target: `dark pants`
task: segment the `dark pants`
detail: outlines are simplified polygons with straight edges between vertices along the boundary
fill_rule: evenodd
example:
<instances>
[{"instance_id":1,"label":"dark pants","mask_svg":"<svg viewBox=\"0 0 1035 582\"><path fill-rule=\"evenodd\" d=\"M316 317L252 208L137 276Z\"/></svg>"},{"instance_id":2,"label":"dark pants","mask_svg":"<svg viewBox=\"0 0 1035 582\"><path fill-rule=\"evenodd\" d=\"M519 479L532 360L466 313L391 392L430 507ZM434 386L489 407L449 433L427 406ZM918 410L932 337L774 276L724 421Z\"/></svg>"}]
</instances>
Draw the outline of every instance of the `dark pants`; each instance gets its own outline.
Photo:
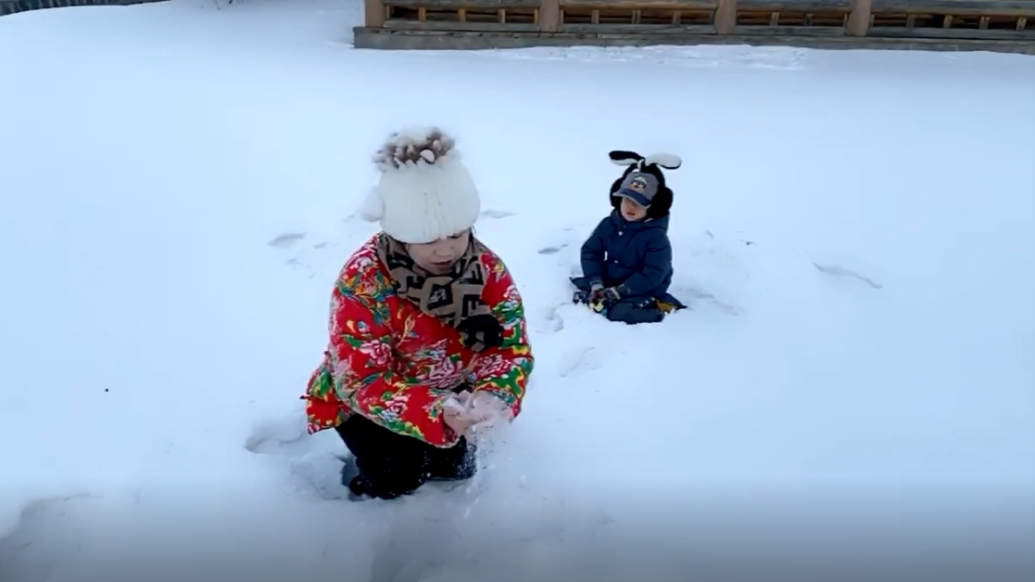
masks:
<instances>
[{"instance_id":1,"label":"dark pants","mask_svg":"<svg viewBox=\"0 0 1035 582\"><path fill-rule=\"evenodd\" d=\"M456 480L471 478L476 472L475 448L462 436L457 445L446 449L435 447L416 438L397 434L355 413L335 429L355 458L359 475L349 486L356 495L365 494L389 499L415 491L428 480Z\"/></svg>"},{"instance_id":2,"label":"dark pants","mask_svg":"<svg viewBox=\"0 0 1035 582\"><path fill-rule=\"evenodd\" d=\"M625 301L620 301L607 309L606 314L607 319L614 322L619 322L633 325L647 323L657 323L662 321L666 315L664 313L653 300L642 304Z\"/></svg>"},{"instance_id":3,"label":"dark pants","mask_svg":"<svg viewBox=\"0 0 1035 582\"><path fill-rule=\"evenodd\" d=\"M650 298L631 301L627 299L621 300L608 308L604 309L602 313L608 320L632 325L648 323L658 323L664 320L666 312L659 307L658 300ZM585 277L572 277L570 280L577 290L573 300L577 303L589 303L590 284ZM686 307L674 297L666 293L661 299L676 309L681 309Z\"/></svg>"}]
</instances>

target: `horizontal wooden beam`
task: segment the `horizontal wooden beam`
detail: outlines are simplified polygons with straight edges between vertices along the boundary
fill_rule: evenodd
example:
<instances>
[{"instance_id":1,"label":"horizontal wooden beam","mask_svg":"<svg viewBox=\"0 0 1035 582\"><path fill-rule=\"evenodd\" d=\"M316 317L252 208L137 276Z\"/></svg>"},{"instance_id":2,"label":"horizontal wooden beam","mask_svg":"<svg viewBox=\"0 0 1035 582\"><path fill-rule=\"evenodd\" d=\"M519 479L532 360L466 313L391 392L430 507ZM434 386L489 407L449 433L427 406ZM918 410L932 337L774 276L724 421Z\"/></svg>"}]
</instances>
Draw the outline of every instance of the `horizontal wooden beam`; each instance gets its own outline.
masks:
<instances>
[{"instance_id":1,"label":"horizontal wooden beam","mask_svg":"<svg viewBox=\"0 0 1035 582\"><path fill-rule=\"evenodd\" d=\"M1035 47L1035 31L1021 31L993 29L944 28L907 28L874 26L870 28L868 36L872 37L899 38L950 39L1028 41ZM1033 107L1035 107L1035 96L1033 96Z\"/></svg>"},{"instance_id":2,"label":"horizontal wooden beam","mask_svg":"<svg viewBox=\"0 0 1035 582\"><path fill-rule=\"evenodd\" d=\"M439 10L466 8L505 9L508 8L538 8L542 0L384 0L385 5L412 8L429 8Z\"/></svg>"},{"instance_id":3,"label":"horizontal wooden beam","mask_svg":"<svg viewBox=\"0 0 1035 582\"><path fill-rule=\"evenodd\" d=\"M488 33L482 32L455 32L424 30L403 31L378 28L356 27L353 32L355 48L391 50L474 50L524 48L542 46L562 47L579 46L608 46L705 45L784 46L806 48L833 49L971 51L988 51L1035 55L1035 42L1027 41L984 39L910 38L879 36L786 36L701 34L669 35L601 33L597 34L522 32Z\"/></svg>"},{"instance_id":4,"label":"horizontal wooden beam","mask_svg":"<svg viewBox=\"0 0 1035 582\"><path fill-rule=\"evenodd\" d=\"M124 6L149 3L161 2L166 0L0 0L0 16L11 15L28 11L87 6Z\"/></svg>"},{"instance_id":5,"label":"horizontal wooden beam","mask_svg":"<svg viewBox=\"0 0 1035 582\"><path fill-rule=\"evenodd\" d=\"M849 11L851 6L851 0L781 0L777 1L769 0L737 0L738 11L804 12L818 11L825 12Z\"/></svg>"},{"instance_id":6,"label":"horizontal wooden beam","mask_svg":"<svg viewBox=\"0 0 1035 582\"><path fill-rule=\"evenodd\" d=\"M719 0L585 0L560 0L561 9L574 8L616 10L640 10L644 9L659 10L684 10L701 9L710 10L716 7Z\"/></svg>"},{"instance_id":7,"label":"horizontal wooden beam","mask_svg":"<svg viewBox=\"0 0 1035 582\"><path fill-rule=\"evenodd\" d=\"M605 24L564 24L558 27L558 32L571 33L645 33L661 35L686 34L715 34L715 29L713 25L672 25L668 24L660 25Z\"/></svg>"},{"instance_id":8,"label":"horizontal wooden beam","mask_svg":"<svg viewBox=\"0 0 1035 582\"><path fill-rule=\"evenodd\" d=\"M383 28L397 30L430 30L453 31L470 31L491 33L514 32L539 32L539 27L535 24L497 23L463 22L439 21L429 21L423 22L408 20L396 20L390 19L386 21Z\"/></svg>"},{"instance_id":9,"label":"horizontal wooden beam","mask_svg":"<svg viewBox=\"0 0 1035 582\"><path fill-rule=\"evenodd\" d=\"M1009 16L1035 16L1035 0L873 0L872 4L871 13L936 14L994 16L998 15Z\"/></svg>"},{"instance_id":10,"label":"horizontal wooden beam","mask_svg":"<svg viewBox=\"0 0 1035 582\"><path fill-rule=\"evenodd\" d=\"M846 33L844 26L752 26L736 25L732 32L733 35L786 37L792 36L801 37L829 37L844 36Z\"/></svg>"}]
</instances>

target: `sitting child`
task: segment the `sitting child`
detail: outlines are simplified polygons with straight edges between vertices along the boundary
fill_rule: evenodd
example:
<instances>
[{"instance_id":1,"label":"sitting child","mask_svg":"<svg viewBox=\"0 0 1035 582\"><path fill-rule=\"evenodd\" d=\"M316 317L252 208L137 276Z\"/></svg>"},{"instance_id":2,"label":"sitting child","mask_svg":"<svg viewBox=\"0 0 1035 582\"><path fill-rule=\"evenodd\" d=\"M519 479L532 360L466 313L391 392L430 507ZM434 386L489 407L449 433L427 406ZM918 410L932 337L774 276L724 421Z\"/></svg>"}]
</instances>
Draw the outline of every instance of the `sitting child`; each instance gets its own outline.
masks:
<instances>
[{"instance_id":1,"label":"sitting child","mask_svg":"<svg viewBox=\"0 0 1035 582\"><path fill-rule=\"evenodd\" d=\"M667 232L674 193L666 186L661 168L678 169L682 163L679 157L669 154L656 154L645 158L634 152L614 151L609 154L615 164L630 166L611 188L612 213L600 222L581 249L582 276L570 279L576 288L575 301L588 304L610 320L630 324L662 322L667 312L686 307L668 292L673 277L672 250Z\"/></svg>"}]
</instances>

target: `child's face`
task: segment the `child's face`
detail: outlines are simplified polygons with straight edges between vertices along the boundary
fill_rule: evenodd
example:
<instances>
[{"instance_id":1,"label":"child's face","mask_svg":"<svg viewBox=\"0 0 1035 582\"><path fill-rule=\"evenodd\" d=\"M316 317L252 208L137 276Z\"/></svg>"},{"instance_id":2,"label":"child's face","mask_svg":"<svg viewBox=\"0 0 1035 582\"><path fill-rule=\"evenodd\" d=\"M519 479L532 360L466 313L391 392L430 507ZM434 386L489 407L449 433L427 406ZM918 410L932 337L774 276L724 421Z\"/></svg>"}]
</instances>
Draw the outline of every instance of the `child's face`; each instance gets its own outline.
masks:
<instances>
[{"instance_id":1,"label":"child's face","mask_svg":"<svg viewBox=\"0 0 1035 582\"><path fill-rule=\"evenodd\" d=\"M647 214L647 209L631 199L627 197L623 197L621 202L620 211L623 217L629 222L639 221L645 218Z\"/></svg>"},{"instance_id":2,"label":"child's face","mask_svg":"<svg viewBox=\"0 0 1035 582\"><path fill-rule=\"evenodd\" d=\"M428 243L407 245L407 252L416 264L431 273L438 275L447 273L466 251L469 244L471 231L468 229L454 235Z\"/></svg>"}]
</instances>

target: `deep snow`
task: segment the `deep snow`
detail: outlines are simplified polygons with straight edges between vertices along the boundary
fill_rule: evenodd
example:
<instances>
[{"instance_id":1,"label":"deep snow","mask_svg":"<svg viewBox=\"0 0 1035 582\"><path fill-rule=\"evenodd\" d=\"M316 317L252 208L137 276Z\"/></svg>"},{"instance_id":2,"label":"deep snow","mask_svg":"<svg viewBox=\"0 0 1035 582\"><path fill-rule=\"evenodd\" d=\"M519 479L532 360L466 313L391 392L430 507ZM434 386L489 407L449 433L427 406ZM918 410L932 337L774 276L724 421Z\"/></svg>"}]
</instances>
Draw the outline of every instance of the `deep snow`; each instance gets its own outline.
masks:
<instances>
[{"instance_id":1,"label":"deep snow","mask_svg":"<svg viewBox=\"0 0 1035 582\"><path fill-rule=\"evenodd\" d=\"M712 47L412 53L355 52L348 44L361 2L251 0L216 10L212 2L177 0L158 5L50 10L0 18L1 79L0 342L0 535L3 567L83 576L85 562L141 544L144 559L183 557L188 538L212 551L264 554L255 566L275 580L279 566L317 570L336 567L381 581L403 566L385 556L448 555L442 571L418 570L401 579L454 579L477 568L467 551L497 576L529 577L562 572L554 561L610 546L639 577L630 547L652 540L651 566L664 578L658 555L685 569L718 560L719 550L757 550L744 532L788 539L808 526L892 515L920 532L975 535L979 524L1031 523L1035 470L1035 121L1035 59L1020 56ZM376 175L368 157L386 133L408 122L440 124L455 134L485 197L479 235L506 260L525 296L537 365L523 415L497 441L490 463L466 492L428 491L396 505L335 501L338 443L332 434L303 438L301 391L324 346L328 292L342 260L376 228L351 216ZM668 173L677 197L672 224L677 295L693 307L656 326L620 327L571 304L566 278L576 270L578 246L608 209L605 189L620 172L605 156L608 150L671 151L684 157L684 169ZM403 553L383 550L408 527L420 532ZM453 526L415 525L428 512L453 519ZM922 502L948 526L911 514ZM628 580L630 572L608 565L605 574ZM74 546L81 561L55 562Z\"/></svg>"}]
</instances>

